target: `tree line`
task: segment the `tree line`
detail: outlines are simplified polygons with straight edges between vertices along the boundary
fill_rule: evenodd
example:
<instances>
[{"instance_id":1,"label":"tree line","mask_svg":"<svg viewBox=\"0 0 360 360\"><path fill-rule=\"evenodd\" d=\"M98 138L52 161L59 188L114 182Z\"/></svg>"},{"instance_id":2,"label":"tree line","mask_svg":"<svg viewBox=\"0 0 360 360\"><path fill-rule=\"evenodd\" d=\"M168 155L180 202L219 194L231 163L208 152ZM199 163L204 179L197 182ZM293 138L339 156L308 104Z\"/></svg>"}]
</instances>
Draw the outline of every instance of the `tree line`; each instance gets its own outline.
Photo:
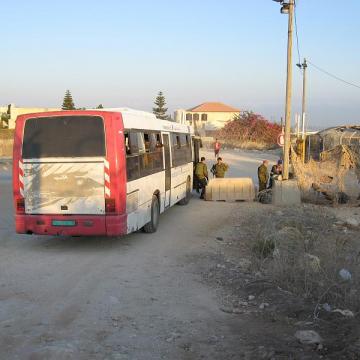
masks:
<instances>
[{"instance_id":1,"label":"tree line","mask_svg":"<svg viewBox=\"0 0 360 360\"><path fill-rule=\"evenodd\" d=\"M168 120L172 121L171 115L167 115L168 108L166 106L166 100L164 95L162 91L159 91L154 101L154 105L155 105L152 109L153 114L159 119L164 120ZM76 108L72 95L70 91L71 90L66 90L63 100L62 106L62 110L85 110L85 108ZM102 109L104 108L102 104L100 104L95 108L98 109Z\"/></svg>"}]
</instances>

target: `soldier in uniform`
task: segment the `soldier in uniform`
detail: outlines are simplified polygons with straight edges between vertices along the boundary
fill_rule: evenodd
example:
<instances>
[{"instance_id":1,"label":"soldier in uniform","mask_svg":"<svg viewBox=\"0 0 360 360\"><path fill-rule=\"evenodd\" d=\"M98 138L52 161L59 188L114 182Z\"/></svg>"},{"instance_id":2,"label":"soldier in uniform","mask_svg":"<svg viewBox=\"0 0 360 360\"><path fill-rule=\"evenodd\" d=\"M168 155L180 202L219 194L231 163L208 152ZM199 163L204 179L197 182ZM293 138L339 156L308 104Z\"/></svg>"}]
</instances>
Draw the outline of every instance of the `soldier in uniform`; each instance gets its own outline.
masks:
<instances>
[{"instance_id":1,"label":"soldier in uniform","mask_svg":"<svg viewBox=\"0 0 360 360\"><path fill-rule=\"evenodd\" d=\"M225 163L223 162L221 157L218 157L217 162L217 163L212 166L211 172L214 174L216 178L224 178L226 170L227 172L229 168L229 166Z\"/></svg>"},{"instance_id":2,"label":"soldier in uniform","mask_svg":"<svg viewBox=\"0 0 360 360\"><path fill-rule=\"evenodd\" d=\"M202 190L201 192L200 199L204 199L205 194L205 190L207 183L208 177L207 166L205 162L205 157L201 157L201 161L196 164L195 170L195 174L197 178L199 184Z\"/></svg>"},{"instance_id":3,"label":"soldier in uniform","mask_svg":"<svg viewBox=\"0 0 360 360\"><path fill-rule=\"evenodd\" d=\"M266 189L269 178L268 170L267 167L269 162L267 161L269 160L264 160L262 164L258 168L258 172L259 188L259 192Z\"/></svg>"},{"instance_id":4,"label":"soldier in uniform","mask_svg":"<svg viewBox=\"0 0 360 360\"><path fill-rule=\"evenodd\" d=\"M283 162L280 158L277 163L278 164L273 165L271 169L270 174L269 188L272 188L274 183L274 180L278 180L282 175L282 166Z\"/></svg>"}]
</instances>

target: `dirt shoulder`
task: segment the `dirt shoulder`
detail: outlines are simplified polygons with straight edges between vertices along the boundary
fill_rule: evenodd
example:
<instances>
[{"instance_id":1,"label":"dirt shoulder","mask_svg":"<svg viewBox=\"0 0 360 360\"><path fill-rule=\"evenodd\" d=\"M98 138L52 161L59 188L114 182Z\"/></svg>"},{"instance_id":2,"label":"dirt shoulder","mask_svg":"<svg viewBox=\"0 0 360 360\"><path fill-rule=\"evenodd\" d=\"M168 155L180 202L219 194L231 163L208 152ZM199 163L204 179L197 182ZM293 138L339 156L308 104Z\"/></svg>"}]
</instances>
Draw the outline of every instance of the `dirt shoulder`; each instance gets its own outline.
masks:
<instances>
[{"instance_id":1,"label":"dirt shoulder","mask_svg":"<svg viewBox=\"0 0 360 360\"><path fill-rule=\"evenodd\" d=\"M197 271L201 272L201 282L216 290L219 309L230 317L239 321L242 325L241 337L246 342L246 351L242 354L243 358L254 359L358 359L360 352L360 328L358 324L359 303L358 298L359 285L358 280L358 257L359 249L355 239L360 239L360 229L336 217L341 211L313 205L302 205L296 208L280 209L272 206L255 203L241 204L224 226L212 235L216 247L199 261ZM271 239L275 239L275 246L267 256L258 256L258 239ZM351 280L346 281L340 277L339 272L342 268L351 274ZM348 217L357 213L357 208L344 211ZM311 336L309 340L300 336Z\"/></svg>"}]
</instances>

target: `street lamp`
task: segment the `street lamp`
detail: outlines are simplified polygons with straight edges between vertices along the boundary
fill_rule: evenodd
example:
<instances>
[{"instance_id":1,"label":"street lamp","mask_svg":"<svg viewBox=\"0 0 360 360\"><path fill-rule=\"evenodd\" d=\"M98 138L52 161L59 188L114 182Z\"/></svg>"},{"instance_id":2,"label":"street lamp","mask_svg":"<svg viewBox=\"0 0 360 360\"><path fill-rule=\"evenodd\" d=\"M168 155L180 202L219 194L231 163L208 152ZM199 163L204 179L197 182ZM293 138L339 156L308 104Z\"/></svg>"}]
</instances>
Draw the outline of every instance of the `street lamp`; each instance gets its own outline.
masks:
<instances>
[{"instance_id":1,"label":"street lamp","mask_svg":"<svg viewBox=\"0 0 360 360\"><path fill-rule=\"evenodd\" d=\"M291 118L291 103L292 81L292 44L293 22L294 4L294 0L272 0L278 2L281 6L280 12L283 14L288 14L288 32L287 55L287 69L286 92L285 117L284 151L283 152L284 163L283 172L283 180L288 180L289 176L289 166L290 144Z\"/></svg>"}]
</instances>

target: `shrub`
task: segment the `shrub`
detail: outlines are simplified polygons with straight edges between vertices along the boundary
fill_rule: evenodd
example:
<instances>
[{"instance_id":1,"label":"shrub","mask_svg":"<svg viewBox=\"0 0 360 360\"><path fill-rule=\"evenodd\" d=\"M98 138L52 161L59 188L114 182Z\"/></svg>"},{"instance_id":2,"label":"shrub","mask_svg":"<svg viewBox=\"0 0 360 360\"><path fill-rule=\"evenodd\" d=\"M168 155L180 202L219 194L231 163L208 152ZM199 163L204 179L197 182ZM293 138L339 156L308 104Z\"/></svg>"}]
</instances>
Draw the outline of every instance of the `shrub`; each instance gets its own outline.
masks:
<instances>
[{"instance_id":1,"label":"shrub","mask_svg":"<svg viewBox=\"0 0 360 360\"><path fill-rule=\"evenodd\" d=\"M277 144L277 137L281 132L281 126L275 123L271 123L262 116L251 112L242 112L242 113L234 117L234 119L227 123L222 129L217 132L216 137L223 139L223 141L231 145L242 147L245 144L262 144L262 147L271 147Z\"/></svg>"}]
</instances>

